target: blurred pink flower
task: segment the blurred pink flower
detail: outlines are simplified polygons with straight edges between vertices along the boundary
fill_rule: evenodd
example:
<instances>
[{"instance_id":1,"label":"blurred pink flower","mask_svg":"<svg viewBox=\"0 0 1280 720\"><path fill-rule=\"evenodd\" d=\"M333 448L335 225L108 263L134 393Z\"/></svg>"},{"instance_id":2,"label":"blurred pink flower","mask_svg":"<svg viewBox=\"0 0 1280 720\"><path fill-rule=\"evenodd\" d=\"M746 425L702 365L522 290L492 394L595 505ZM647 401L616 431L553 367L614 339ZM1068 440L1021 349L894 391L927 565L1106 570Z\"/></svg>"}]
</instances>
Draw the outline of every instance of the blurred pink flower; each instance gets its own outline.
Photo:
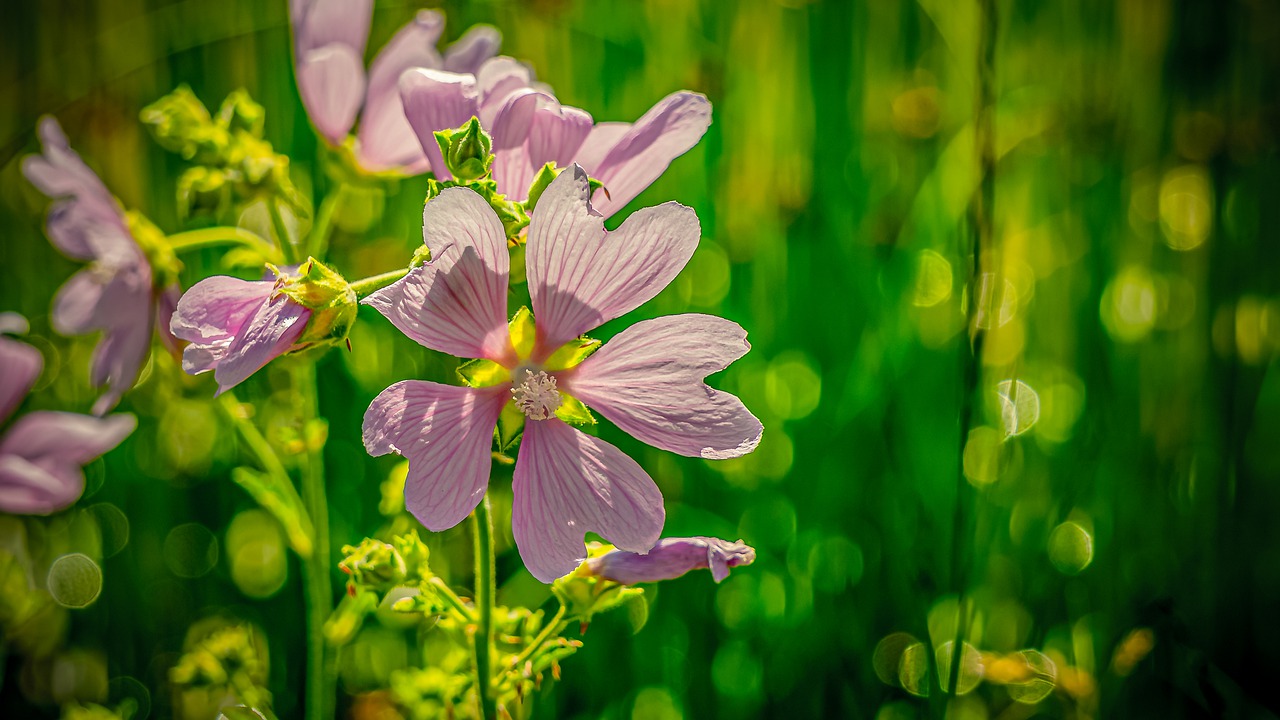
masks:
<instances>
[{"instance_id":1,"label":"blurred pink flower","mask_svg":"<svg viewBox=\"0 0 1280 720\"><path fill-rule=\"evenodd\" d=\"M90 262L89 267L76 273L55 295L52 318L55 331L68 336L100 331L104 334L93 355L89 379L96 386L107 385L107 391L94 403L93 412L100 415L113 408L135 382L149 354L153 326L170 349L176 352L177 342L168 332L168 320L180 292L176 282L156 288L157 281L143 248L131 229L126 214L95 174L71 148L56 119L44 116L37 127L44 154L25 157L22 166L25 177L43 193L56 201L49 210L46 232L53 245L69 258Z\"/></svg>"},{"instance_id":2,"label":"blurred pink flower","mask_svg":"<svg viewBox=\"0 0 1280 720\"><path fill-rule=\"evenodd\" d=\"M665 538L658 541L647 553L642 554L616 549L585 561L586 569L590 574L627 585L656 582L677 578L694 569L710 569L713 579L718 583L728 577L731 568L752 564L755 559L755 550L741 541L733 542L707 537Z\"/></svg>"},{"instance_id":3,"label":"blurred pink flower","mask_svg":"<svg viewBox=\"0 0 1280 720\"><path fill-rule=\"evenodd\" d=\"M135 429L137 420L130 414L118 414L103 418L64 412L38 411L28 413L15 421L0 436L0 511L17 514L49 514L68 507L80 497L84 488L83 466L117 445ZM42 357L35 348L0 335L0 423L7 421L32 388L42 369ZM16 329L10 321L18 316L6 314L0 331ZM23 320L17 328L26 326Z\"/></svg>"},{"instance_id":4,"label":"blurred pink flower","mask_svg":"<svg viewBox=\"0 0 1280 720\"><path fill-rule=\"evenodd\" d=\"M502 37L495 28L476 25L441 55L435 47L445 27L442 14L428 10L419 11L414 20L402 27L374 59L367 73L363 61L372 14L373 0L291 0L291 10L297 83L306 109L317 130L331 144L340 146L354 127L357 114L363 110L355 147L356 160L366 171L401 170L413 174L427 171L426 160L405 117L397 83L402 72L415 67L471 73L497 52Z\"/></svg>"},{"instance_id":5,"label":"blurred pink flower","mask_svg":"<svg viewBox=\"0 0 1280 720\"><path fill-rule=\"evenodd\" d=\"M644 553L658 540L665 516L660 490L639 465L612 445L566 424L556 413L581 399L629 434L657 447L691 457L730 458L752 451L759 442L763 426L735 396L706 387L703 378L727 366L749 349L743 330L733 322L706 315L678 315L640 322L621 333L581 363L563 362L562 346L653 298L685 266L700 240L700 224L692 209L673 203L637 211L612 234L605 231L602 217L591 208L586 172L576 165L564 170L542 195L529 225L525 264L536 326L530 335L507 326L509 258L504 227L490 206L470 188L446 188L424 211L424 238L433 260L365 300L411 338L430 349L488 362L497 379L488 387L458 387L413 380L399 382L378 395L364 417L364 443L371 454L399 453L409 459L406 505L431 531L444 530L462 521L481 499L487 487L494 426L509 400L524 414L526 424L514 472L513 532L529 572L546 583L573 570L585 556L584 533L595 531L621 549Z\"/></svg>"},{"instance_id":6,"label":"blurred pink flower","mask_svg":"<svg viewBox=\"0 0 1280 720\"><path fill-rule=\"evenodd\" d=\"M595 124L587 111L560 104L548 86L534 82L530 68L508 57L496 57L485 62L474 74L423 69L406 72L399 78L404 110L438 179L450 179L433 132L459 127L475 115L493 138L493 175L498 191L517 203L526 200L531 183L539 169L550 161L562 168L576 162L605 187L592 198L594 209L608 218L656 180L674 160L698 143L711 122L711 105L704 95L686 91L675 92L661 100L635 123L609 122Z\"/></svg>"},{"instance_id":7,"label":"blurred pink flower","mask_svg":"<svg viewBox=\"0 0 1280 720\"><path fill-rule=\"evenodd\" d=\"M220 394L242 382L273 359L292 349L307 327L312 311L280 292L277 280L247 281L225 276L214 276L197 283L181 297L171 321L172 333L189 343L183 351L183 370L194 375L213 370Z\"/></svg>"}]
</instances>

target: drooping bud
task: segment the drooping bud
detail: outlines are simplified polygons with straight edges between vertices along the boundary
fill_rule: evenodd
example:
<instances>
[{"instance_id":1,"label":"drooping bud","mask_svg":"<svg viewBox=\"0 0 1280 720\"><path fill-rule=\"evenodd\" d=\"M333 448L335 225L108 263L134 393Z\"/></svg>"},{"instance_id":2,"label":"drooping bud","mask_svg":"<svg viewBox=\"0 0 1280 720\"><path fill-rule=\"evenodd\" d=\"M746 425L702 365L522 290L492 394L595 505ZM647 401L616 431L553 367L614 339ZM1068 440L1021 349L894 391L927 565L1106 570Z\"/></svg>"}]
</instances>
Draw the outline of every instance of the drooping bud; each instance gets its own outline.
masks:
<instances>
[{"instance_id":1,"label":"drooping bud","mask_svg":"<svg viewBox=\"0 0 1280 720\"><path fill-rule=\"evenodd\" d=\"M405 581L407 570L405 560L393 545L370 538L366 538L357 546L345 545L342 550L346 557L339 564L340 569L349 574L355 585L383 592Z\"/></svg>"},{"instance_id":2,"label":"drooping bud","mask_svg":"<svg viewBox=\"0 0 1280 720\"><path fill-rule=\"evenodd\" d=\"M470 121L456 129L435 132L436 139L444 158L448 171L461 183L480 179L489 174L494 159L492 152L492 138L482 129L478 118L472 117Z\"/></svg>"}]
</instances>

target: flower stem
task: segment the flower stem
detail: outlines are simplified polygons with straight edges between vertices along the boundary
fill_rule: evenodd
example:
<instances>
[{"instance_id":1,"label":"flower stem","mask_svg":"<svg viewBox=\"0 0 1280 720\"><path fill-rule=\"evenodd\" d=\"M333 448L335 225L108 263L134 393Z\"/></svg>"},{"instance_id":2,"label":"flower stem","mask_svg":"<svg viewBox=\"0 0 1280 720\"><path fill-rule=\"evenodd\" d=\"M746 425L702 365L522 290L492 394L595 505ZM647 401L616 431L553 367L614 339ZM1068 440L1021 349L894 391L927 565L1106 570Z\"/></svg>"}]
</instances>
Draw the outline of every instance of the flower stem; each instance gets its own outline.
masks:
<instances>
[{"instance_id":1,"label":"flower stem","mask_svg":"<svg viewBox=\"0 0 1280 720\"><path fill-rule=\"evenodd\" d=\"M241 245L264 253L269 261L279 262L280 256L278 251L269 241L254 233L239 227L225 226L217 226L178 233L167 237L167 241L171 249L176 252L183 252L225 245Z\"/></svg>"},{"instance_id":2,"label":"flower stem","mask_svg":"<svg viewBox=\"0 0 1280 720\"><path fill-rule=\"evenodd\" d=\"M496 720L497 716L493 687L492 659L493 651L493 609L495 589L494 551L489 497L487 493L474 512L475 528L475 602L477 610L478 629L474 640L476 661L477 690L482 720Z\"/></svg>"},{"instance_id":3,"label":"flower stem","mask_svg":"<svg viewBox=\"0 0 1280 720\"><path fill-rule=\"evenodd\" d=\"M551 620L540 633L521 653L513 663L512 668L513 672L519 672L518 668L532 657L535 652L553 635L561 631L567 623L564 619L567 612L567 606L561 599L559 609Z\"/></svg>"},{"instance_id":4,"label":"flower stem","mask_svg":"<svg viewBox=\"0 0 1280 720\"><path fill-rule=\"evenodd\" d=\"M305 707L307 720L328 720L333 717L336 687L336 658L326 651L323 629L326 620L333 610L330 564L328 515L322 446L316 447L307 439L305 452L299 458L302 500L310 516L314 530L313 551L310 557L305 559L302 566L306 597L308 658ZM318 418L318 393L314 361L301 360L292 367L294 389L304 438L308 437L307 426Z\"/></svg>"},{"instance_id":5,"label":"flower stem","mask_svg":"<svg viewBox=\"0 0 1280 720\"><path fill-rule=\"evenodd\" d=\"M289 233L278 204L275 200L269 200L267 204L268 212L277 243L286 259L292 263L301 262L300 249L297 244Z\"/></svg>"},{"instance_id":6,"label":"flower stem","mask_svg":"<svg viewBox=\"0 0 1280 720\"><path fill-rule=\"evenodd\" d=\"M410 271L406 268L391 271L352 282L350 286L359 298L363 298L403 278Z\"/></svg>"},{"instance_id":7,"label":"flower stem","mask_svg":"<svg viewBox=\"0 0 1280 720\"><path fill-rule=\"evenodd\" d=\"M334 215L338 207L344 200L348 190L347 183L339 182L335 190L326 196L322 203L308 238L307 254L317 257L323 256L326 252Z\"/></svg>"}]
</instances>

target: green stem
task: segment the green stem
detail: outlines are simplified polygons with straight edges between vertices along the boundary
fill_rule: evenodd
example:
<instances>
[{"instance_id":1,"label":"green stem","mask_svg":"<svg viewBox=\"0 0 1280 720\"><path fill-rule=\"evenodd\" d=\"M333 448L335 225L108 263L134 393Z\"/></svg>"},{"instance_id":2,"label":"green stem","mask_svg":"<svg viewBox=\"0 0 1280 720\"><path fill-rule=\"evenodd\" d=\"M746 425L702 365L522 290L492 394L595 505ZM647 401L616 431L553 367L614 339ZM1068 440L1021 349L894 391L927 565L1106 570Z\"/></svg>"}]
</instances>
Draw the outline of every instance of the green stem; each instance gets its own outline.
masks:
<instances>
[{"instance_id":1,"label":"green stem","mask_svg":"<svg viewBox=\"0 0 1280 720\"><path fill-rule=\"evenodd\" d=\"M482 720L497 720L496 701L493 695L493 682L492 663L494 630L492 621L496 581L495 576L491 512L487 493L474 512L475 526L475 602L477 610L478 628L474 642L475 646L477 685Z\"/></svg>"},{"instance_id":2,"label":"green stem","mask_svg":"<svg viewBox=\"0 0 1280 720\"><path fill-rule=\"evenodd\" d=\"M167 241L173 252L183 252L225 245L240 245L264 253L270 262L280 262L279 252L269 241L254 233L239 227L219 226L183 232L168 236Z\"/></svg>"},{"instance_id":3,"label":"green stem","mask_svg":"<svg viewBox=\"0 0 1280 720\"><path fill-rule=\"evenodd\" d=\"M306 258L301 257L300 249L288 231L279 208L279 204L274 200L269 200L267 204L268 212L277 243L288 262L293 263L299 263Z\"/></svg>"},{"instance_id":4,"label":"green stem","mask_svg":"<svg viewBox=\"0 0 1280 720\"><path fill-rule=\"evenodd\" d=\"M568 624L563 620L568 610L566 605L562 600L556 614L535 639L522 651L513 664L512 669L518 673L518 668L530 659L535 652L553 635L558 634Z\"/></svg>"},{"instance_id":5,"label":"green stem","mask_svg":"<svg viewBox=\"0 0 1280 720\"><path fill-rule=\"evenodd\" d=\"M444 598L459 615L464 622L469 623L476 622L477 618L473 610L465 605L465 604L444 581L437 577L432 577L429 582L443 599Z\"/></svg>"},{"instance_id":6,"label":"green stem","mask_svg":"<svg viewBox=\"0 0 1280 720\"><path fill-rule=\"evenodd\" d=\"M284 480L285 484L292 484L287 471L273 448L244 411L244 405L238 401L232 392L226 391L218 397L219 404L236 429L243 441L266 472Z\"/></svg>"},{"instance_id":7,"label":"green stem","mask_svg":"<svg viewBox=\"0 0 1280 720\"><path fill-rule=\"evenodd\" d=\"M391 284L404 277L409 272L408 268L391 271L352 282L350 286L359 298L363 298Z\"/></svg>"},{"instance_id":8,"label":"green stem","mask_svg":"<svg viewBox=\"0 0 1280 720\"><path fill-rule=\"evenodd\" d=\"M339 205L345 198L348 187L345 183L340 181L335 190L323 200L315 222L312 228L308 240L306 249L308 254L315 257L323 256L327 248L329 235L332 229L333 217Z\"/></svg>"},{"instance_id":9,"label":"green stem","mask_svg":"<svg viewBox=\"0 0 1280 720\"><path fill-rule=\"evenodd\" d=\"M299 458L302 500L311 518L314 531L314 549L310 557L305 559L302 566L306 598L308 658L306 692L306 717L310 720L328 720L333 717L336 689L336 656L327 652L323 631L324 623L333 610L330 563L328 513L322 447L315 447L308 441L306 450ZM318 392L314 361L301 360L292 366L293 382L304 439L308 434L308 425L318 418Z\"/></svg>"}]
</instances>

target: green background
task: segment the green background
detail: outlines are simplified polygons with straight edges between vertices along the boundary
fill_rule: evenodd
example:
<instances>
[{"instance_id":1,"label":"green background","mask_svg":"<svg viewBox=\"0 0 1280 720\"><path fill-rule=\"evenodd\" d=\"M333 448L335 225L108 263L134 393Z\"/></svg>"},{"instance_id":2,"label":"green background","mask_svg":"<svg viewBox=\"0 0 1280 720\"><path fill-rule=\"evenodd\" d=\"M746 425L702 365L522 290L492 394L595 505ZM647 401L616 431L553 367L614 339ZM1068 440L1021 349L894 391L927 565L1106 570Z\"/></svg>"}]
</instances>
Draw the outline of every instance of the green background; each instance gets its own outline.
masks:
<instances>
[{"instance_id":1,"label":"green background","mask_svg":"<svg viewBox=\"0 0 1280 720\"><path fill-rule=\"evenodd\" d=\"M530 62L561 99L603 120L634 120L666 93L687 87L711 98L715 119L705 138L623 213L674 198L698 210L704 239L691 264L655 301L597 333L603 339L640 318L678 312L714 312L747 327L754 349L711 383L739 395L766 425L760 449L738 461L704 462L646 448L610 426L600 431L648 468L667 496L667 534L742 538L759 549L758 561L718 586L701 572L651 590L647 625L614 613L595 622L534 716L596 718L917 717L946 711L929 665L901 660L892 648L905 632L928 645L953 639L956 593L964 592L969 640L989 662L1031 647L1058 665L1054 691L1034 706L991 677L950 708L954 717L1260 717L1279 707L1270 679L1279 666L1280 350L1280 168L1276 161L1280 10L1272 3L1153 0L998 2L988 85L996 106L990 134L975 129L982 41L980 8L972 2L576 1L445 3L449 41L475 21L501 29L504 53ZM138 110L183 82L211 107L241 86L268 109L267 139L292 157L295 180L306 190L321 181L316 142L294 88L285 2L112 1L9 4L0 27L0 221L3 255L0 308L26 314L48 367L28 406L87 411L86 362L93 341L60 339L48 329L51 293L76 269L41 236L45 201L17 171L39 115L51 112L117 197L171 233L180 230L172 186L185 163L155 146L137 120ZM279 591L248 598L228 547L227 525L253 502L227 478L238 457L234 436L208 405L212 382L179 377L168 360L156 360L121 408L139 414L140 430L89 472L90 489L78 508L118 507L127 518L129 541L103 560L104 593L89 609L67 613L68 652L36 662L11 655L5 664L0 715L53 714L59 676L85 697L150 692L151 717L182 716L165 679L193 622L223 613L263 627L270 645L270 686L281 718L296 715L301 695L303 604L295 559ZM453 362L418 348L364 308L349 352L330 351L320 366L335 547L380 529L379 486L396 460L367 458L358 438L362 412L380 389L404 377L449 378ZM361 198L332 243L348 279L395 268L420 240L422 178ZM344 686L356 695L374 689L409 653L406 635L372 621L344 660ZM975 361L966 324L971 249L985 230L977 265L998 291ZM1017 380L1039 397L1038 421L1004 441L998 383ZM502 601L539 603L546 593L521 570L506 526L499 531ZM465 525L431 539L435 569L467 588L470 542ZM409 2L377 3L370 55L419 7ZM76 510L25 531L51 546L77 544ZM972 212L982 142L997 156L985 214ZM269 367L238 393L269 408L285 376ZM188 258L188 281L220 269L211 255ZM372 695L343 711L374 718Z\"/></svg>"}]
</instances>

